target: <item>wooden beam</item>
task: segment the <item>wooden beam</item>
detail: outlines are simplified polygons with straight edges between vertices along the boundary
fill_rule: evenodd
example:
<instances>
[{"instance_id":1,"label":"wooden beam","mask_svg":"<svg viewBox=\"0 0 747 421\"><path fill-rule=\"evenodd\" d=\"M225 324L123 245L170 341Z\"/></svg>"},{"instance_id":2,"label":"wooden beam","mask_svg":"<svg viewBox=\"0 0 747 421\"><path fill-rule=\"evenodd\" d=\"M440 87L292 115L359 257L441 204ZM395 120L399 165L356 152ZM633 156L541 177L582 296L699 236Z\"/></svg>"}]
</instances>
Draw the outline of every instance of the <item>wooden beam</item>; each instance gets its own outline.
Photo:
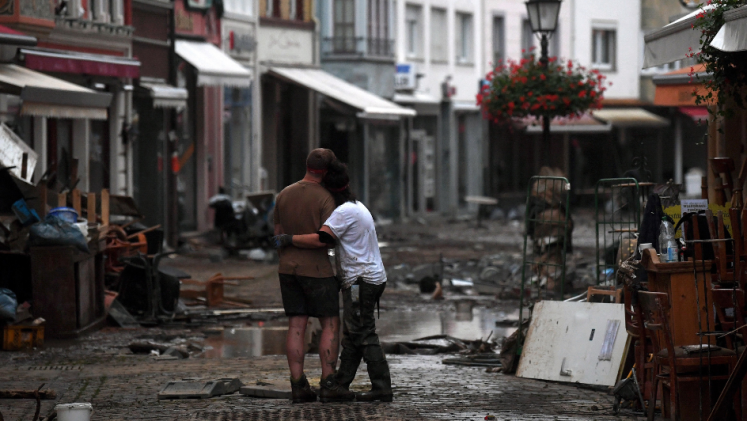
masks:
<instances>
[{"instance_id":1,"label":"wooden beam","mask_svg":"<svg viewBox=\"0 0 747 421\"><path fill-rule=\"evenodd\" d=\"M88 211L87 219L89 223L96 223L96 193L88 193L87 200L87 213Z\"/></svg>"},{"instance_id":2,"label":"wooden beam","mask_svg":"<svg viewBox=\"0 0 747 421\"><path fill-rule=\"evenodd\" d=\"M58 207L66 207L67 205L67 194L65 193L59 193L58 196Z\"/></svg>"}]
</instances>

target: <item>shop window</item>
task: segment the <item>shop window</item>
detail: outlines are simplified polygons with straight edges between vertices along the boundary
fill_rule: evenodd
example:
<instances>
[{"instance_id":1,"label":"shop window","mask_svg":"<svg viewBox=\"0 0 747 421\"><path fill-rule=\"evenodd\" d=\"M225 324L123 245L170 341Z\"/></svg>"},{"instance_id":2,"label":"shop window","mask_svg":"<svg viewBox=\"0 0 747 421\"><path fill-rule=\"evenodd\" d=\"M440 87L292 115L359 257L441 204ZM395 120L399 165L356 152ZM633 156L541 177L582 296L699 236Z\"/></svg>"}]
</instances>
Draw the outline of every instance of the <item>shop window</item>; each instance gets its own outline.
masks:
<instances>
[{"instance_id":1,"label":"shop window","mask_svg":"<svg viewBox=\"0 0 747 421\"><path fill-rule=\"evenodd\" d=\"M109 134L109 122L106 120L91 120L90 125L89 164L89 190L93 192L98 192L105 188L109 188L110 183L109 154L110 149Z\"/></svg>"},{"instance_id":2,"label":"shop window","mask_svg":"<svg viewBox=\"0 0 747 421\"><path fill-rule=\"evenodd\" d=\"M368 0L368 53L373 55L386 56L393 53L390 46L389 27L389 5L388 0Z\"/></svg>"},{"instance_id":3,"label":"shop window","mask_svg":"<svg viewBox=\"0 0 747 421\"><path fill-rule=\"evenodd\" d=\"M494 16L493 20L492 37L492 60L493 66L498 66L505 58L505 22L503 16Z\"/></svg>"},{"instance_id":4,"label":"shop window","mask_svg":"<svg viewBox=\"0 0 747 421\"><path fill-rule=\"evenodd\" d=\"M608 29L594 29L592 32L592 67L603 70L614 70L616 63L616 31Z\"/></svg>"},{"instance_id":5,"label":"shop window","mask_svg":"<svg viewBox=\"0 0 747 421\"><path fill-rule=\"evenodd\" d=\"M408 58L421 58L422 56L421 46L422 42L422 6L407 4L406 9L405 23L406 31L406 54Z\"/></svg>"},{"instance_id":6,"label":"shop window","mask_svg":"<svg viewBox=\"0 0 747 421\"><path fill-rule=\"evenodd\" d=\"M304 19L304 0L290 0L290 8L289 19L303 21Z\"/></svg>"},{"instance_id":7,"label":"shop window","mask_svg":"<svg viewBox=\"0 0 747 421\"><path fill-rule=\"evenodd\" d=\"M355 52L355 8L354 10L355 0L335 0L334 5L334 26L333 30L334 38L334 51L340 53L351 52Z\"/></svg>"},{"instance_id":8,"label":"shop window","mask_svg":"<svg viewBox=\"0 0 747 421\"><path fill-rule=\"evenodd\" d=\"M456 19L457 29L457 49L456 47L457 55L457 63L470 63L472 59L472 15L465 13L457 13Z\"/></svg>"},{"instance_id":9,"label":"shop window","mask_svg":"<svg viewBox=\"0 0 747 421\"><path fill-rule=\"evenodd\" d=\"M531 51L534 45L534 36L530 22L528 19L524 19L522 23L522 28L521 47L523 52L528 53Z\"/></svg>"},{"instance_id":10,"label":"shop window","mask_svg":"<svg viewBox=\"0 0 747 421\"><path fill-rule=\"evenodd\" d=\"M431 14L430 25L431 29L430 33L431 37L431 61L444 63L448 61L448 38L447 13L445 9L439 8L431 8Z\"/></svg>"}]
</instances>

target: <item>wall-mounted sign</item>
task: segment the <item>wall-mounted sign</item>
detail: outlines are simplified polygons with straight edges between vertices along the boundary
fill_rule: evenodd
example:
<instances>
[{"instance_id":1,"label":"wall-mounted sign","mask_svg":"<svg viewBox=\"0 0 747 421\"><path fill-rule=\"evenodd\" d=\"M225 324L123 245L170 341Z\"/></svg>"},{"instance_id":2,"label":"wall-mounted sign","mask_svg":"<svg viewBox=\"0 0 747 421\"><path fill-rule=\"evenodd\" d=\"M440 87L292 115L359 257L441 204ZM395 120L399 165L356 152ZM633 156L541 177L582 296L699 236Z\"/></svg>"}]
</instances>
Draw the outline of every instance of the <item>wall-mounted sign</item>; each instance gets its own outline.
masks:
<instances>
[{"instance_id":1,"label":"wall-mounted sign","mask_svg":"<svg viewBox=\"0 0 747 421\"><path fill-rule=\"evenodd\" d=\"M412 90L416 89L416 82L417 80L415 66L410 63L401 63L396 65L395 82L395 90Z\"/></svg>"},{"instance_id":2,"label":"wall-mounted sign","mask_svg":"<svg viewBox=\"0 0 747 421\"><path fill-rule=\"evenodd\" d=\"M213 0L185 0L187 8L192 9L196 9L205 10L210 8L213 4Z\"/></svg>"}]
</instances>

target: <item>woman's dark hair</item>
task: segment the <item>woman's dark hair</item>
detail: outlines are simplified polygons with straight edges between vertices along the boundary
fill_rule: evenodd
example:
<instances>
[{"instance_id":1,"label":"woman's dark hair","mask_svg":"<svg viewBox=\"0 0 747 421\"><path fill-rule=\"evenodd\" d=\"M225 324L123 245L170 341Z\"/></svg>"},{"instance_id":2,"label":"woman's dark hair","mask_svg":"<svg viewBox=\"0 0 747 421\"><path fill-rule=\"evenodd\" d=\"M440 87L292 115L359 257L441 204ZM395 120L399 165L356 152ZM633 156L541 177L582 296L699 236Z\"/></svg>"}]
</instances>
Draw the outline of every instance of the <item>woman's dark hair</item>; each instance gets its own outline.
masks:
<instances>
[{"instance_id":1,"label":"woman's dark hair","mask_svg":"<svg viewBox=\"0 0 747 421\"><path fill-rule=\"evenodd\" d=\"M323 179L324 186L329 190L333 197L336 206L339 206L346 202L355 202L356 198L349 186L350 180L346 164L338 160L334 160L329 164L327 172Z\"/></svg>"}]
</instances>

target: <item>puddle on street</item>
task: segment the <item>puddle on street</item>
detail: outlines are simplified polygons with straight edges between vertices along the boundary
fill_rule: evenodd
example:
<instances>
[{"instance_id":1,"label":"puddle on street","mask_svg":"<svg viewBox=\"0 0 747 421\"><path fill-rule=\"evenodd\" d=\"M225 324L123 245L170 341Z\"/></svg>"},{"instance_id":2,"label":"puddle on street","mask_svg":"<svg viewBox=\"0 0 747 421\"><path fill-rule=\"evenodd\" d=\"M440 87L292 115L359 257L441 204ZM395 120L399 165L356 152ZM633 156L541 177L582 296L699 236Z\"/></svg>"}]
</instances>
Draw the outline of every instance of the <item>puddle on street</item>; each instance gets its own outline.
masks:
<instances>
[{"instance_id":1,"label":"puddle on street","mask_svg":"<svg viewBox=\"0 0 747 421\"><path fill-rule=\"evenodd\" d=\"M439 312L425 311L393 312L382 313L381 318L376 321L377 331L382 342L401 342L410 341L418 338L437 335L446 335L465 340L485 339L493 332L491 338L499 338L508 336L515 331L516 327L502 325L496 327L496 321L509 320L518 320L518 310L508 313L503 311L485 308L468 308L461 309L458 304L457 308L464 311Z\"/></svg>"},{"instance_id":2,"label":"puddle on street","mask_svg":"<svg viewBox=\"0 0 747 421\"><path fill-rule=\"evenodd\" d=\"M377 331L382 342L405 342L426 336L447 335L466 340L486 339L492 330L492 339L508 336L516 330L514 326L504 324L496 325L496 321L518 320L518 310L509 312L481 307L472 308L469 302L456 302L457 311L390 311L382 312L381 317L376 321ZM203 355L204 358L246 357L266 355L284 355L287 326L266 326L264 327L226 327L221 333L207 336L204 343L208 348ZM312 328L307 329L307 349L310 342Z\"/></svg>"},{"instance_id":3,"label":"puddle on street","mask_svg":"<svg viewBox=\"0 0 747 421\"><path fill-rule=\"evenodd\" d=\"M202 357L207 358L244 357L279 354L285 354L285 344L287 327L277 326L273 327L226 327L224 331L219 334L208 336L203 344L211 348L206 350Z\"/></svg>"}]
</instances>

